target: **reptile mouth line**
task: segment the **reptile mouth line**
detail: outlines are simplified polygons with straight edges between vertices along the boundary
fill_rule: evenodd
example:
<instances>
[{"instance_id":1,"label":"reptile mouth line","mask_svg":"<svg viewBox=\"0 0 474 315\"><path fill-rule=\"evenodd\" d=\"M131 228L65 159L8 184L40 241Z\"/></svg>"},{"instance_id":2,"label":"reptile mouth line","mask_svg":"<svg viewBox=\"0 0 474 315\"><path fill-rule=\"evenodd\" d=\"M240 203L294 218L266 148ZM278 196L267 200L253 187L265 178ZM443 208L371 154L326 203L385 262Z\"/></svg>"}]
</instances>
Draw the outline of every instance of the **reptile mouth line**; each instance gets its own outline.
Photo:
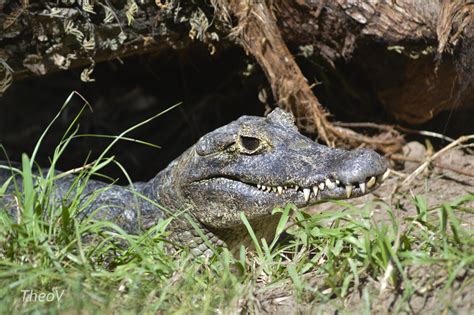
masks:
<instances>
[{"instance_id":1,"label":"reptile mouth line","mask_svg":"<svg viewBox=\"0 0 474 315\"><path fill-rule=\"evenodd\" d=\"M333 191L339 190L342 195L345 190L345 197L349 198L353 196L357 197L365 194L386 180L390 174L391 170L387 169L382 175L372 176L368 177L364 182L354 183L345 185L337 179L333 180L326 178L324 180L309 187L301 187L295 184L291 184L274 186L262 184L258 184L246 182L234 177L222 176L210 178L206 178L205 180L209 180L215 178L225 178L229 180L236 181L247 185L253 187L262 192L273 193L280 196L284 195L286 193L294 193L301 194L305 202L308 203L310 199L317 199L317 197L321 195L321 192L326 190Z\"/></svg>"},{"instance_id":2,"label":"reptile mouth line","mask_svg":"<svg viewBox=\"0 0 474 315\"><path fill-rule=\"evenodd\" d=\"M274 186L258 184L256 185L257 189L267 192L272 192L282 196L288 189L292 189L299 193L303 193L303 197L306 203L312 198L317 198L321 191L328 190L345 189L346 197L350 198L357 189L362 195L369 191L377 185L383 183L390 174L390 169L387 169L382 175L369 177L366 181L359 183L345 185L338 180L339 179L333 180L327 178L320 182L306 188L295 185Z\"/></svg>"}]
</instances>

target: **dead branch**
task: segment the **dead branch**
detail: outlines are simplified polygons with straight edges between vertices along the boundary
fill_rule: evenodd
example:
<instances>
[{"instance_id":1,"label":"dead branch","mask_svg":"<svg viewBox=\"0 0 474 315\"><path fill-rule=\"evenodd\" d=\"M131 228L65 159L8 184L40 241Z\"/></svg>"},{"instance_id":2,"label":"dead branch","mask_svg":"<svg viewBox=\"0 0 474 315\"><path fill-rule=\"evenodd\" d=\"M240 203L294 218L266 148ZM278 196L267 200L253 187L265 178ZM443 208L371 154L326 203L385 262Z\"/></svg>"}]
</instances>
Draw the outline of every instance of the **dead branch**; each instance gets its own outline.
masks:
<instances>
[{"instance_id":1,"label":"dead branch","mask_svg":"<svg viewBox=\"0 0 474 315\"><path fill-rule=\"evenodd\" d=\"M426 159L424 163L422 164L404 180L401 184L401 186L407 186L422 172L435 160L442 155L455 148L460 146L463 143L471 140L474 139L474 135L469 135L471 136L462 136L442 149Z\"/></svg>"}]
</instances>

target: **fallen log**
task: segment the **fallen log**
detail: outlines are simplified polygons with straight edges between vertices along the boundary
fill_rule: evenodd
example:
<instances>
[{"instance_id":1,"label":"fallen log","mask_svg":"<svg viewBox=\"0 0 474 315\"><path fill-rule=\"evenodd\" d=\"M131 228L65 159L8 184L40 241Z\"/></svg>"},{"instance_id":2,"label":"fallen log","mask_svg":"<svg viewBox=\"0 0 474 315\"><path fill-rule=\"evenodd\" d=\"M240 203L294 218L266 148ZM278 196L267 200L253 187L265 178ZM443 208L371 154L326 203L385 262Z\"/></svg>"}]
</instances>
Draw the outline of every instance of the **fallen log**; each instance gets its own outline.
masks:
<instances>
[{"instance_id":1,"label":"fallen log","mask_svg":"<svg viewBox=\"0 0 474 315\"><path fill-rule=\"evenodd\" d=\"M234 0L188 1L166 0L148 1L120 0L88 1L84 0L28 2L30 1L0 1L0 63L0 93L4 92L13 81L31 75L40 75L76 67L84 67L80 78L84 81L94 81L92 72L97 62L136 54L165 52L174 49L192 49L192 42L198 40L208 46L210 53L238 42L258 62L268 79L276 103L294 112L301 127L311 132L317 131L320 138L332 145L340 139L353 146L362 144L374 146L386 152L392 152L399 148L402 139L390 127L378 137L368 137L330 123L326 112L313 92L311 85L303 75L290 48L304 48L334 66L336 61L355 58L365 72L381 104L395 118L412 124L421 123L434 117L438 112L474 103L473 45L474 39L474 3L469 0L450 1L426 0L294 0Z\"/></svg>"}]
</instances>

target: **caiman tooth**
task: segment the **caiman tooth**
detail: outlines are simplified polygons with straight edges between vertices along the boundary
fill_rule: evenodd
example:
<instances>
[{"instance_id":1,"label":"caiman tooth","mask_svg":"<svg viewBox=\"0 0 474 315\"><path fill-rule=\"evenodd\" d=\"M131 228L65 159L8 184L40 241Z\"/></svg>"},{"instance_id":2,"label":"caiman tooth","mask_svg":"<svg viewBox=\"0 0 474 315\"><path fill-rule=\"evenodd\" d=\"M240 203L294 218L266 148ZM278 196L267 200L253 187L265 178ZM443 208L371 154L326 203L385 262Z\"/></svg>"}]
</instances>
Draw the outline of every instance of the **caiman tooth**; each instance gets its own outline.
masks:
<instances>
[{"instance_id":1,"label":"caiman tooth","mask_svg":"<svg viewBox=\"0 0 474 315\"><path fill-rule=\"evenodd\" d=\"M334 182L333 182L329 179L325 179L325 183L328 188L328 189L333 190L336 186Z\"/></svg>"},{"instance_id":2,"label":"caiman tooth","mask_svg":"<svg viewBox=\"0 0 474 315\"><path fill-rule=\"evenodd\" d=\"M325 185L322 181L321 184L320 182L318 186L320 190L324 190L325 186Z\"/></svg>"},{"instance_id":3,"label":"caiman tooth","mask_svg":"<svg viewBox=\"0 0 474 315\"><path fill-rule=\"evenodd\" d=\"M367 182L367 188L369 188L369 189L373 187L374 186L376 182L376 179L373 175Z\"/></svg>"},{"instance_id":4,"label":"caiman tooth","mask_svg":"<svg viewBox=\"0 0 474 315\"><path fill-rule=\"evenodd\" d=\"M257 188L260 189L261 189L262 186L259 184L257 184Z\"/></svg>"},{"instance_id":5,"label":"caiman tooth","mask_svg":"<svg viewBox=\"0 0 474 315\"><path fill-rule=\"evenodd\" d=\"M297 185L295 185L294 188L297 192L299 190L299 186Z\"/></svg>"},{"instance_id":6,"label":"caiman tooth","mask_svg":"<svg viewBox=\"0 0 474 315\"><path fill-rule=\"evenodd\" d=\"M288 186L283 186L283 189L286 190L288 189Z\"/></svg>"},{"instance_id":7,"label":"caiman tooth","mask_svg":"<svg viewBox=\"0 0 474 315\"><path fill-rule=\"evenodd\" d=\"M272 191L276 193L277 192L277 188L276 187L272 187Z\"/></svg>"},{"instance_id":8,"label":"caiman tooth","mask_svg":"<svg viewBox=\"0 0 474 315\"><path fill-rule=\"evenodd\" d=\"M353 185L347 185L345 186L346 192L346 197L349 198L350 198L352 193Z\"/></svg>"},{"instance_id":9,"label":"caiman tooth","mask_svg":"<svg viewBox=\"0 0 474 315\"><path fill-rule=\"evenodd\" d=\"M304 198L305 202L308 202L310 197L310 194L311 192L309 188L305 188L304 190L303 188Z\"/></svg>"},{"instance_id":10,"label":"caiman tooth","mask_svg":"<svg viewBox=\"0 0 474 315\"><path fill-rule=\"evenodd\" d=\"M340 181L336 179L335 181L336 185L340 185Z\"/></svg>"},{"instance_id":11,"label":"caiman tooth","mask_svg":"<svg viewBox=\"0 0 474 315\"><path fill-rule=\"evenodd\" d=\"M266 191L266 186L264 185L262 185L261 188L263 191Z\"/></svg>"},{"instance_id":12,"label":"caiman tooth","mask_svg":"<svg viewBox=\"0 0 474 315\"><path fill-rule=\"evenodd\" d=\"M283 187L282 186L278 186L277 189L279 195L281 195L283 192Z\"/></svg>"},{"instance_id":13,"label":"caiman tooth","mask_svg":"<svg viewBox=\"0 0 474 315\"><path fill-rule=\"evenodd\" d=\"M359 187L362 193L365 194L366 192L366 184L364 183L359 183Z\"/></svg>"},{"instance_id":14,"label":"caiman tooth","mask_svg":"<svg viewBox=\"0 0 474 315\"><path fill-rule=\"evenodd\" d=\"M272 188L273 187L268 186L266 190L267 192L271 192Z\"/></svg>"},{"instance_id":15,"label":"caiman tooth","mask_svg":"<svg viewBox=\"0 0 474 315\"><path fill-rule=\"evenodd\" d=\"M387 169L386 171L382 176L381 180L384 181L387 179L390 174L391 170L392 169Z\"/></svg>"},{"instance_id":16,"label":"caiman tooth","mask_svg":"<svg viewBox=\"0 0 474 315\"><path fill-rule=\"evenodd\" d=\"M318 195L319 190L317 186L313 186L312 188L315 199Z\"/></svg>"}]
</instances>

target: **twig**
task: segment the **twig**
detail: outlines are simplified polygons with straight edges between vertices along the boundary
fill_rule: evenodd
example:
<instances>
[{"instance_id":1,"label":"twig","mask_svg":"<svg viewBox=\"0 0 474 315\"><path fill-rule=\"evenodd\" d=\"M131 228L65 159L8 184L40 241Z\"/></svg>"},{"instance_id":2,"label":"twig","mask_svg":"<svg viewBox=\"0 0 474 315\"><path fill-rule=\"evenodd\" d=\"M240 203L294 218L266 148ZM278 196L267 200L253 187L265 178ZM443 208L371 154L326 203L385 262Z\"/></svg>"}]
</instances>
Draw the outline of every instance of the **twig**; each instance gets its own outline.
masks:
<instances>
[{"instance_id":1,"label":"twig","mask_svg":"<svg viewBox=\"0 0 474 315\"><path fill-rule=\"evenodd\" d=\"M455 141L451 143L430 157L427 158L423 164L422 164L412 173L403 181L401 185L403 186L408 185L432 162L443 154L465 142L474 139L474 135L469 135L471 136L462 136L460 137Z\"/></svg>"},{"instance_id":2,"label":"twig","mask_svg":"<svg viewBox=\"0 0 474 315\"><path fill-rule=\"evenodd\" d=\"M392 169L390 170L390 174L395 175L401 178L406 178L408 175L401 172L396 171Z\"/></svg>"},{"instance_id":3,"label":"twig","mask_svg":"<svg viewBox=\"0 0 474 315\"><path fill-rule=\"evenodd\" d=\"M123 25L118 16L113 8L114 8L108 0L105 0L106 3L108 7L111 11L112 14L116 20L120 28L121 32L121 33L125 33L123 29ZM99 3L102 5L104 4Z\"/></svg>"},{"instance_id":4,"label":"twig","mask_svg":"<svg viewBox=\"0 0 474 315\"><path fill-rule=\"evenodd\" d=\"M448 142L452 142L457 141L454 139L449 137L442 134L430 131L422 130L417 130L404 127L397 125L396 124L395 128L401 131L408 133L421 135L430 137L437 138L444 140Z\"/></svg>"},{"instance_id":5,"label":"twig","mask_svg":"<svg viewBox=\"0 0 474 315\"><path fill-rule=\"evenodd\" d=\"M408 128L398 125L392 125L380 124L369 122L334 122L333 124L337 126L353 128L369 128L381 130L391 132L396 132L396 130L411 134L415 134L444 140L448 142L453 142L456 140L445 135L431 131L423 130L419 130Z\"/></svg>"},{"instance_id":6,"label":"twig","mask_svg":"<svg viewBox=\"0 0 474 315\"><path fill-rule=\"evenodd\" d=\"M467 176L474 177L474 172L472 172L452 167L439 162L433 161L432 164L436 167L443 169L444 169L455 172L459 174ZM421 163L423 162L423 160L415 158L408 157L398 154L394 154L389 157L394 160L404 161L408 161L412 162Z\"/></svg>"},{"instance_id":7,"label":"twig","mask_svg":"<svg viewBox=\"0 0 474 315\"><path fill-rule=\"evenodd\" d=\"M357 128L370 128L387 131L392 132L396 132L395 130L395 126L383 124L379 124L370 122L333 122L334 125L342 127Z\"/></svg>"}]
</instances>

